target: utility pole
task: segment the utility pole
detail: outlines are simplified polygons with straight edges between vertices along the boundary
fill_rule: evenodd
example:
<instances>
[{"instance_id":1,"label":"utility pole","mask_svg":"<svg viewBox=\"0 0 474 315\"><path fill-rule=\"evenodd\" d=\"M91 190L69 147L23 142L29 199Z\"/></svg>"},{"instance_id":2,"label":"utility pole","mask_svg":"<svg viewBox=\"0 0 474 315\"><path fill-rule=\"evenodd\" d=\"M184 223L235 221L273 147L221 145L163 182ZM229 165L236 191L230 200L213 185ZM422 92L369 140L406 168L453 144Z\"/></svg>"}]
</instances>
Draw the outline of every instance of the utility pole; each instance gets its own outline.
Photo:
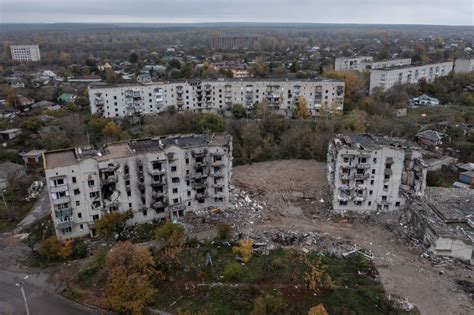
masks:
<instances>
[{"instance_id":1,"label":"utility pole","mask_svg":"<svg viewBox=\"0 0 474 315\"><path fill-rule=\"evenodd\" d=\"M29 315L30 315L29 308L26 297L24 289L24 281L29 278L27 274L23 279L19 279L18 283L16 283L16 287L17 286L20 288L24 302L25 306L26 314Z\"/></svg>"}]
</instances>

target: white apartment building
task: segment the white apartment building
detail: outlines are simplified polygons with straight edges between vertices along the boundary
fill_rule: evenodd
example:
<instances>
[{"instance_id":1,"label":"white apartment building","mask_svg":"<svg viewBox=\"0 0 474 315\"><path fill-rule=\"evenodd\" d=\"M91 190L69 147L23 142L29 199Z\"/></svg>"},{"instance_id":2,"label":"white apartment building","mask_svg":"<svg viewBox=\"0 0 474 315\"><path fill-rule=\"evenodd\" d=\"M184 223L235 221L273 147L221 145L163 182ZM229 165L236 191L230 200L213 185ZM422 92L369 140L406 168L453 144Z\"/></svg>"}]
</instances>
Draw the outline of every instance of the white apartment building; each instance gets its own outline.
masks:
<instances>
[{"instance_id":1,"label":"white apartment building","mask_svg":"<svg viewBox=\"0 0 474 315\"><path fill-rule=\"evenodd\" d=\"M337 70L345 70L358 71L362 71L367 69L367 65L372 63L373 59L373 57L367 56L359 56L357 57L340 57L335 59L335 65L334 69Z\"/></svg>"},{"instance_id":2,"label":"white apartment building","mask_svg":"<svg viewBox=\"0 0 474 315\"><path fill-rule=\"evenodd\" d=\"M209 81L191 80L183 82L156 83L144 85L139 84L129 85L91 85L88 89L91 109L91 113L113 118L145 114L156 114L164 111L170 106L175 106L177 111L214 112L225 115L231 115L231 109L233 105L240 104L251 110L256 102L265 102L276 111L286 116L291 116L297 107L300 95L306 99L310 114L314 116L325 110L333 112L342 112L344 100L344 82L335 80L237 80L217 80Z\"/></svg>"},{"instance_id":3,"label":"white apartment building","mask_svg":"<svg viewBox=\"0 0 474 315\"><path fill-rule=\"evenodd\" d=\"M232 137L224 132L215 134L190 134L142 139L111 143L100 150L67 149L45 152L43 158L46 177L51 204L52 217L57 235L60 239L95 235L94 222L105 213L115 211L124 212L132 209L133 217L127 223L132 224L149 222L153 220L177 219L189 211L205 209L209 207L227 208L229 200L229 184L232 173Z\"/></svg>"},{"instance_id":4,"label":"white apartment building","mask_svg":"<svg viewBox=\"0 0 474 315\"><path fill-rule=\"evenodd\" d=\"M368 134L359 134L349 136L337 135L329 145L328 154L328 179L332 192L332 202L334 211L341 213L349 211L361 213L397 210L404 206L409 195L423 196L425 190L427 169L421 157L420 148L415 144L398 139Z\"/></svg>"},{"instance_id":5,"label":"white apartment building","mask_svg":"<svg viewBox=\"0 0 474 315\"><path fill-rule=\"evenodd\" d=\"M40 61L40 53L39 46L37 45L12 45L10 46L11 56L13 60L22 61Z\"/></svg>"},{"instance_id":6,"label":"white apartment building","mask_svg":"<svg viewBox=\"0 0 474 315\"><path fill-rule=\"evenodd\" d=\"M372 69L380 69L393 67L397 66L410 65L411 63L411 58L393 59L389 60L375 61L374 62L373 57L362 56L357 57L341 57L335 59L335 70L342 70L359 71L359 72Z\"/></svg>"},{"instance_id":7,"label":"white apartment building","mask_svg":"<svg viewBox=\"0 0 474 315\"><path fill-rule=\"evenodd\" d=\"M438 77L447 76L453 69L453 61L446 62L434 63L416 66L405 66L382 69L372 69L370 75L370 93L372 93L375 88L381 88L385 91L397 84L416 83L423 78L430 82L434 81Z\"/></svg>"},{"instance_id":8,"label":"white apartment building","mask_svg":"<svg viewBox=\"0 0 474 315\"><path fill-rule=\"evenodd\" d=\"M454 63L454 72L457 73L466 73L474 71L474 59L456 59Z\"/></svg>"},{"instance_id":9,"label":"white apartment building","mask_svg":"<svg viewBox=\"0 0 474 315\"><path fill-rule=\"evenodd\" d=\"M378 61L374 61L368 65L369 70L370 69L381 69L395 67L400 66L411 65L411 58L404 58L402 59L395 59Z\"/></svg>"}]
</instances>

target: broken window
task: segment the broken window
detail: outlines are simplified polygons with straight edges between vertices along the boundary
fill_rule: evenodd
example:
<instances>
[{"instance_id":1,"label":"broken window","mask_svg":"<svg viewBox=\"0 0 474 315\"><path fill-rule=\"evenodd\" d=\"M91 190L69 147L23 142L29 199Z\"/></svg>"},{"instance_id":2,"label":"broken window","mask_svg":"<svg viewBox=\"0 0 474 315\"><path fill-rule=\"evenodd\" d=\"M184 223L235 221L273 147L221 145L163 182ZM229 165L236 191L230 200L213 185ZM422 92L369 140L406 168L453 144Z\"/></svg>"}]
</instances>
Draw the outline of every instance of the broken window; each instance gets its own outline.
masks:
<instances>
[{"instance_id":1,"label":"broken window","mask_svg":"<svg viewBox=\"0 0 474 315\"><path fill-rule=\"evenodd\" d=\"M340 206L346 206L347 205L347 201L343 200L340 200L339 203Z\"/></svg>"},{"instance_id":2,"label":"broken window","mask_svg":"<svg viewBox=\"0 0 474 315\"><path fill-rule=\"evenodd\" d=\"M382 197L382 201L387 201L387 196L383 195Z\"/></svg>"},{"instance_id":3,"label":"broken window","mask_svg":"<svg viewBox=\"0 0 474 315\"><path fill-rule=\"evenodd\" d=\"M180 182L179 177L173 177L172 179L172 183L179 183Z\"/></svg>"},{"instance_id":4,"label":"broken window","mask_svg":"<svg viewBox=\"0 0 474 315\"><path fill-rule=\"evenodd\" d=\"M93 187L95 185L95 181L93 180L88 180L88 185L89 187Z\"/></svg>"}]
</instances>

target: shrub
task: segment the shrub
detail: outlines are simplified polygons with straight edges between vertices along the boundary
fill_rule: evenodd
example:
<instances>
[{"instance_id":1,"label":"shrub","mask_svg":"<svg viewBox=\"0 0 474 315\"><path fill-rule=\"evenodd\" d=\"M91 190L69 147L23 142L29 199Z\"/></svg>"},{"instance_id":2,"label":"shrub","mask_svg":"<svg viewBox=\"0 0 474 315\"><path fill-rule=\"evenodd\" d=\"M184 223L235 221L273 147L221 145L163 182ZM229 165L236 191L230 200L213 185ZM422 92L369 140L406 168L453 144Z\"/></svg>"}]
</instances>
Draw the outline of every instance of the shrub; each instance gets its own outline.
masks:
<instances>
[{"instance_id":1,"label":"shrub","mask_svg":"<svg viewBox=\"0 0 474 315\"><path fill-rule=\"evenodd\" d=\"M235 281L240 279L243 273L243 269L241 265L240 264L236 262L231 262L233 263L228 264L225 268L223 276L226 281Z\"/></svg>"},{"instance_id":2,"label":"shrub","mask_svg":"<svg viewBox=\"0 0 474 315\"><path fill-rule=\"evenodd\" d=\"M88 248L86 243L82 240L75 240L73 243L73 245L71 257L74 259L78 259L85 258L88 254Z\"/></svg>"},{"instance_id":3,"label":"shrub","mask_svg":"<svg viewBox=\"0 0 474 315\"><path fill-rule=\"evenodd\" d=\"M287 305L284 301L280 292L278 292L275 294L267 293L266 295L259 297L255 300L254 307L250 315L260 315L275 314L284 313L287 307Z\"/></svg>"},{"instance_id":4,"label":"shrub","mask_svg":"<svg viewBox=\"0 0 474 315\"><path fill-rule=\"evenodd\" d=\"M222 224L218 224L217 229L217 235L218 239L223 240L224 240L228 239L230 235L231 229L230 225L221 223Z\"/></svg>"},{"instance_id":5,"label":"shrub","mask_svg":"<svg viewBox=\"0 0 474 315\"><path fill-rule=\"evenodd\" d=\"M251 240L240 240L240 245L238 246L234 246L231 251L235 254L239 254L243 261L246 263L249 261L252 256L253 248L253 241Z\"/></svg>"},{"instance_id":6,"label":"shrub","mask_svg":"<svg viewBox=\"0 0 474 315\"><path fill-rule=\"evenodd\" d=\"M155 240L161 240L165 241L167 246L177 246L183 244L185 240L184 235L184 229L182 226L174 224L170 221L166 221L162 226L158 227L155 231Z\"/></svg>"}]
</instances>

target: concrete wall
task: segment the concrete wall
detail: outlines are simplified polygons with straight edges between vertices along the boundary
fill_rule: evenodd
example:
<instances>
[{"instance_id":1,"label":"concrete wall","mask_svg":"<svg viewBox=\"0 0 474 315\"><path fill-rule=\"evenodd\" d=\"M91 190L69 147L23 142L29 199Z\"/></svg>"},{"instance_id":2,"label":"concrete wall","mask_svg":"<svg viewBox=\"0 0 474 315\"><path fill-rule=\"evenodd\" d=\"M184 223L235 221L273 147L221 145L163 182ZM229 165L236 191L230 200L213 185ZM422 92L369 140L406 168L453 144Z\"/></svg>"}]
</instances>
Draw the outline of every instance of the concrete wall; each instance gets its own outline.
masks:
<instances>
[{"instance_id":1,"label":"concrete wall","mask_svg":"<svg viewBox=\"0 0 474 315\"><path fill-rule=\"evenodd\" d=\"M457 73L466 73L474 71L474 59L456 59L454 63L454 72Z\"/></svg>"}]
</instances>

